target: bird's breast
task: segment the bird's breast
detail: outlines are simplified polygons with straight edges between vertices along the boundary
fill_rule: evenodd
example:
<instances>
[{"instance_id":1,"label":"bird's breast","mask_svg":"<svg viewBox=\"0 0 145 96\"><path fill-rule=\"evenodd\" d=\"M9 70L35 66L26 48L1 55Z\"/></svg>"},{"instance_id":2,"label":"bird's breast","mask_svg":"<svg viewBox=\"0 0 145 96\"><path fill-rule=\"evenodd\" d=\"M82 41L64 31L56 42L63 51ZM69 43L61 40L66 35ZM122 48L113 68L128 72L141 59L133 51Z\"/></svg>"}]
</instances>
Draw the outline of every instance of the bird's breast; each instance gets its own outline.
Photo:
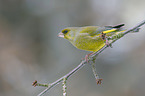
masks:
<instances>
[{"instance_id":1,"label":"bird's breast","mask_svg":"<svg viewBox=\"0 0 145 96\"><path fill-rule=\"evenodd\" d=\"M98 36L94 37L90 36L85 36L84 35L76 37L72 44L77 48L82 50L91 51L97 51L105 45L104 41Z\"/></svg>"}]
</instances>

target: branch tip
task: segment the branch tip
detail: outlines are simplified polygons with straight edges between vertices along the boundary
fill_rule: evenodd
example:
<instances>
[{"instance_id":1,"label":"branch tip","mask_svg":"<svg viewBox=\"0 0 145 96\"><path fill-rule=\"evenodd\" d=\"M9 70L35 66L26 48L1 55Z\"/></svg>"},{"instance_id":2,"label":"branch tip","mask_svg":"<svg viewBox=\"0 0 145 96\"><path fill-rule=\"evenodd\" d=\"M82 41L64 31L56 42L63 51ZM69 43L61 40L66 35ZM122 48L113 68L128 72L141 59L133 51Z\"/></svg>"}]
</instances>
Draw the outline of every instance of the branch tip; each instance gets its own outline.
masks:
<instances>
[{"instance_id":1,"label":"branch tip","mask_svg":"<svg viewBox=\"0 0 145 96\"><path fill-rule=\"evenodd\" d=\"M32 84L32 86L36 87L37 85L37 80L35 80Z\"/></svg>"},{"instance_id":2,"label":"branch tip","mask_svg":"<svg viewBox=\"0 0 145 96\"><path fill-rule=\"evenodd\" d=\"M104 79L99 78L101 79L96 79L97 86L99 84L102 84L102 80Z\"/></svg>"}]
</instances>

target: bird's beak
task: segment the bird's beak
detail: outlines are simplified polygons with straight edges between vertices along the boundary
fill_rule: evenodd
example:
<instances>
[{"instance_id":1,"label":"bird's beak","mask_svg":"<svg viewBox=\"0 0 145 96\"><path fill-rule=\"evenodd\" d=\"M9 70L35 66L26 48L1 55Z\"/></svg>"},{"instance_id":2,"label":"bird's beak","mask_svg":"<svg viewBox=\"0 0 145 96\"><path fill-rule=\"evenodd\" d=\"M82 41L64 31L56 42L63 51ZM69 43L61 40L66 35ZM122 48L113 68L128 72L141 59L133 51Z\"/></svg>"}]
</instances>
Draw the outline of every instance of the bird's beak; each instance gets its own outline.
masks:
<instances>
[{"instance_id":1,"label":"bird's beak","mask_svg":"<svg viewBox=\"0 0 145 96\"><path fill-rule=\"evenodd\" d=\"M58 37L60 37L64 38L64 35L61 31L58 35Z\"/></svg>"}]
</instances>

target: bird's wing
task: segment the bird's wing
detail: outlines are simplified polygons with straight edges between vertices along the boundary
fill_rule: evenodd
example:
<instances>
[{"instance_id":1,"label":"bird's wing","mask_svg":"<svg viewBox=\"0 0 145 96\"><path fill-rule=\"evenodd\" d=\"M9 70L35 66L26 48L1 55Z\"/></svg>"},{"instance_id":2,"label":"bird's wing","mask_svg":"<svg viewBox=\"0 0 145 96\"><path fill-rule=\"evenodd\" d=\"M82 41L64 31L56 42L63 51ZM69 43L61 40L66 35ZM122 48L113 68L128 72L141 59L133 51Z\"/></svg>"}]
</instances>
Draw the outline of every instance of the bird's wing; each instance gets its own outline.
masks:
<instances>
[{"instance_id":1,"label":"bird's wing","mask_svg":"<svg viewBox=\"0 0 145 96\"><path fill-rule=\"evenodd\" d=\"M102 34L100 33L102 32L108 34L106 33L116 32L120 31L122 26L124 26L124 24L118 24L120 25L110 26L101 27L97 26L89 26L81 27L80 31L81 29L80 33L86 33L91 36L94 36Z\"/></svg>"}]
</instances>

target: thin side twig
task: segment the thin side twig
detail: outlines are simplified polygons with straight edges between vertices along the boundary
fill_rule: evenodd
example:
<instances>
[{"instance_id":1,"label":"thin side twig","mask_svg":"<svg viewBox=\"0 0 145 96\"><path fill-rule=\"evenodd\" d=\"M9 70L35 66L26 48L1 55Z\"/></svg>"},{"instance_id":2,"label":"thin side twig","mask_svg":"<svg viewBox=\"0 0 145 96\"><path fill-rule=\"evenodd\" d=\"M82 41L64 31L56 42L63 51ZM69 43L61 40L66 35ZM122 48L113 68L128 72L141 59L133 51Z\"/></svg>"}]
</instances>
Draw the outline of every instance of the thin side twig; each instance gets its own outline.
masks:
<instances>
[{"instance_id":1,"label":"thin side twig","mask_svg":"<svg viewBox=\"0 0 145 96\"><path fill-rule=\"evenodd\" d=\"M102 80L103 79L99 78L99 74L98 76L95 65L95 60L94 58L93 63L91 63L92 70L95 78L96 80L97 85L103 83L101 82Z\"/></svg>"},{"instance_id":2,"label":"thin side twig","mask_svg":"<svg viewBox=\"0 0 145 96\"><path fill-rule=\"evenodd\" d=\"M65 78L63 78L62 86L63 88L62 87L63 91L63 96L67 96L67 91L66 93L67 88L66 83L67 79Z\"/></svg>"}]
</instances>

